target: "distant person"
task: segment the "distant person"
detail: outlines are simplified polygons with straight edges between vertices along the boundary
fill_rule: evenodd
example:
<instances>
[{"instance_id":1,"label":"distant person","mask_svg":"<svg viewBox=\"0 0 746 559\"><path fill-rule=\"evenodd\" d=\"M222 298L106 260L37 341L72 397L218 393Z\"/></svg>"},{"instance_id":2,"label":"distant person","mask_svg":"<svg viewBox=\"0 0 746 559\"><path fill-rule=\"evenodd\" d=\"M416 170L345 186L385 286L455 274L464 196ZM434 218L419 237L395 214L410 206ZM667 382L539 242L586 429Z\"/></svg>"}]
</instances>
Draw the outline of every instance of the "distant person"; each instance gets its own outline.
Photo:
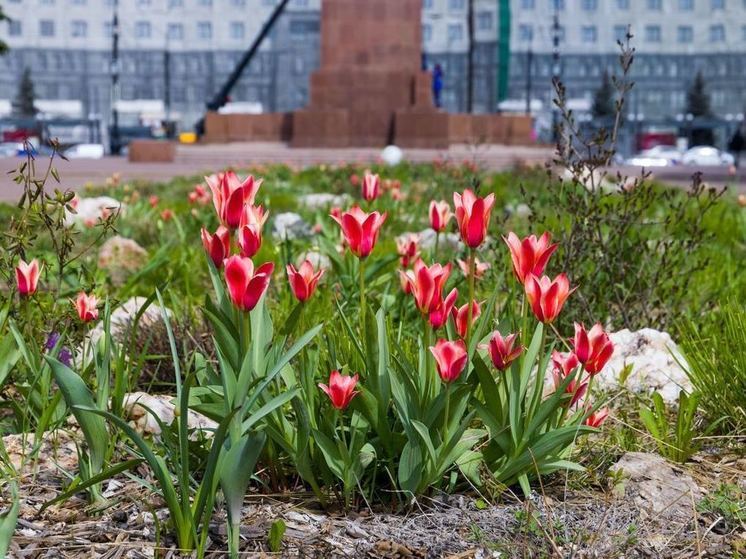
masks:
<instances>
[{"instance_id":1,"label":"distant person","mask_svg":"<svg viewBox=\"0 0 746 559\"><path fill-rule=\"evenodd\" d=\"M443 86L443 72L442 68L440 64L436 64L433 71L432 80L432 86L434 102L436 107L441 108L441 98Z\"/></svg>"},{"instance_id":2,"label":"distant person","mask_svg":"<svg viewBox=\"0 0 746 559\"><path fill-rule=\"evenodd\" d=\"M741 154L746 148L746 139L743 133L742 127L739 127L735 132L730 141L728 146L728 150L733 154L734 158L734 163L737 168L739 165Z\"/></svg>"}]
</instances>

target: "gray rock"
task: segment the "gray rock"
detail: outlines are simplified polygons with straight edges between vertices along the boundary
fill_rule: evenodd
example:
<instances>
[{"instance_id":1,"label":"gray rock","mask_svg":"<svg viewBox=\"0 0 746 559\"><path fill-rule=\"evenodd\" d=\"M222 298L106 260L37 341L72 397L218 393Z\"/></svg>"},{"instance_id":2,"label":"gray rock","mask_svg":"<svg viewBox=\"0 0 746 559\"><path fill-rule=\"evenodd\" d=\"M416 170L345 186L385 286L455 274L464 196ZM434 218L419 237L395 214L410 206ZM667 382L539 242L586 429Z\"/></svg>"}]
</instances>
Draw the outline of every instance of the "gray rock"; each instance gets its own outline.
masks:
<instances>
[{"instance_id":1,"label":"gray rock","mask_svg":"<svg viewBox=\"0 0 746 559\"><path fill-rule=\"evenodd\" d=\"M595 379L596 386L610 390L619 388L622 384L620 376L627 366L632 368L623 385L634 392L647 393L657 390L666 402L676 402L680 390L691 391L692 387L685 370L686 362L668 333L647 328L633 332L627 329L610 334L610 338L614 345L614 353L611 359Z\"/></svg>"},{"instance_id":2,"label":"gray rock","mask_svg":"<svg viewBox=\"0 0 746 559\"><path fill-rule=\"evenodd\" d=\"M299 197L299 202L301 206L310 209L328 208L334 206L344 206L347 200L345 196L328 193L311 193Z\"/></svg>"},{"instance_id":3,"label":"gray rock","mask_svg":"<svg viewBox=\"0 0 746 559\"><path fill-rule=\"evenodd\" d=\"M462 245L460 236L454 233L440 233L439 247L443 248L447 247L452 250L458 250ZM434 249L436 238L435 230L428 228L418 233L420 238L419 245L421 249L428 250Z\"/></svg>"},{"instance_id":4,"label":"gray rock","mask_svg":"<svg viewBox=\"0 0 746 559\"><path fill-rule=\"evenodd\" d=\"M272 235L279 240L304 238L310 236L311 232L311 227L299 214L292 212L286 212L275 215L272 228Z\"/></svg>"},{"instance_id":5,"label":"gray rock","mask_svg":"<svg viewBox=\"0 0 746 559\"><path fill-rule=\"evenodd\" d=\"M121 211L125 208L121 202L111 197L103 196L98 197L80 198L77 204L76 213L66 212L66 224L79 223L88 223L95 222L101 217L104 210L109 209L112 211Z\"/></svg>"},{"instance_id":6,"label":"gray rock","mask_svg":"<svg viewBox=\"0 0 746 559\"><path fill-rule=\"evenodd\" d=\"M634 452L628 452L609 470L613 472L623 472L624 479L615 490L618 496L633 501L647 516L679 522L687 522L694 517L694 505L702 498L703 493L694 480L679 467L673 465L657 454Z\"/></svg>"},{"instance_id":7,"label":"gray rock","mask_svg":"<svg viewBox=\"0 0 746 559\"><path fill-rule=\"evenodd\" d=\"M109 239L100 247L98 255L98 267L107 272L112 282L116 286L122 286L130 275L144 266L148 260L148 252L134 240L123 237L117 235Z\"/></svg>"}]
</instances>

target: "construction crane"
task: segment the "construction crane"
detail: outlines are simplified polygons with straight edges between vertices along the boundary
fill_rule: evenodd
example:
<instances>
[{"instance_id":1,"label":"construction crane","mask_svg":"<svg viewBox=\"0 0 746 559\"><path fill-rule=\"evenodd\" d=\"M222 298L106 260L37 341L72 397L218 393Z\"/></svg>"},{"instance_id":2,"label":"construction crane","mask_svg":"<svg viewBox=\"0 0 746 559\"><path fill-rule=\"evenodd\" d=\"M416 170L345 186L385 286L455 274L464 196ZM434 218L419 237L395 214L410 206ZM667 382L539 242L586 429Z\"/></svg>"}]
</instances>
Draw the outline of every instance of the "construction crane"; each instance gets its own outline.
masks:
<instances>
[{"instance_id":1,"label":"construction crane","mask_svg":"<svg viewBox=\"0 0 746 559\"><path fill-rule=\"evenodd\" d=\"M258 51L263 41L271 31L277 21L284 11L290 0L281 0L265 23L249 48L237 63L235 67L225 82L212 98L206 104L207 111L217 111L229 101L230 97L230 93L233 88L240 79L245 69ZM198 135L204 134L204 117L198 121L195 127Z\"/></svg>"}]
</instances>

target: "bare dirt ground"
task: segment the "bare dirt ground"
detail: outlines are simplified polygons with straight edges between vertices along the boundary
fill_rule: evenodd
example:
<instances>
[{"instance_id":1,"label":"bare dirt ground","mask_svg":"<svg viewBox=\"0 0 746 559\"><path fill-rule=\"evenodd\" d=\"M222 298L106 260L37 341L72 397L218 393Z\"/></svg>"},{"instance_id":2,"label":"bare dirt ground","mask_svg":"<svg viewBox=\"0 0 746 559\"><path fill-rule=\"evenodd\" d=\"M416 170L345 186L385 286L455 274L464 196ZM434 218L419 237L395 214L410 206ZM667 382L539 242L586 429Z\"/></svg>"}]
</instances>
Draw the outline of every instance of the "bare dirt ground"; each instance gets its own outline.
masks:
<instances>
[{"instance_id":1,"label":"bare dirt ground","mask_svg":"<svg viewBox=\"0 0 746 559\"><path fill-rule=\"evenodd\" d=\"M403 511L369 510L363 502L356 511L345 514L339 510L322 511L313 496L299 491L273 495L249 495L245 501L241 531L242 549L244 557L371 558L516 558L523 557L632 558L645 557L690 558L694 557L723 558L737 557L746 547L746 526L723 526L722 519L697 509L693 501L675 504L676 512L667 509L654 514L640 505L628 488L625 497L618 492L618 479L606 489L599 487L577 490L560 475L549 478L529 500L521 501L508 491L493 505L477 495L435 495L404 504ZM18 558L166 558L189 557L178 552L174 541L167 533L168 513L160 499L133 479L122 475L104 485L104 495L111 504L103 510L89 511L84 494L41 511L42 504L59 494L65 478L63 471L74 471L75 443L62 432L53 440L44 442L37 467L22 475L20 516L8 556ZM701 457L680 470L681 476L691 476L706 493L719 479L744 483L745 458L709 456ZM211 523L207 558L227 557L224 518L216 514ZM287 526L280 553L269 553L268 536L271 524L280 518ZM21 440L5 440L11 457L22 450ZM134 474L148 480L148 470L141 466Z\"/></svg>"}]
</instances>

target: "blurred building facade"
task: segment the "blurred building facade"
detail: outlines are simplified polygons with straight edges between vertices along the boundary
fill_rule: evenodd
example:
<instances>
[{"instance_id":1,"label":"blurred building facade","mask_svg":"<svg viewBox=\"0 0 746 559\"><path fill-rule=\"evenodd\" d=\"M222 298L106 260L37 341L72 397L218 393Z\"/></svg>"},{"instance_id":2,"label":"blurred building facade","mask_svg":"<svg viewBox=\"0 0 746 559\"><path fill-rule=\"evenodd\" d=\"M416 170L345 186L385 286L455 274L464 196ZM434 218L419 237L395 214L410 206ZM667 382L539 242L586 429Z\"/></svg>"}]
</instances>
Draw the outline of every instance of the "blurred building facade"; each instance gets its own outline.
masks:
<instances>
[{"instance_id":1,"label":"blurred building facade","mask_svg":"<svg viewBox=\"0 0 746 559\"><path fill-rule=\"evenodd\" d=\"M736 118L746 108L746 0L510 0L509 60L502 60L500 35L508 29L499 19L507 13L499 0L474 0L474 110L483 112L496 110L500 97L499 76L510 76L502 101L524 102L527 98L549 108L552 96L554 17L557 13L561 76L570 98L590 100L605 71L618 72L616 41L631 23L637 52L632 77L637 84L627 108L638 115L676 115L685 112L687 90L697 71L703 72L715 114ZM127 101L168 100L171 113L190 127L203 112L205 101L219 88L279 0L119 0L121 100ZM3 7L13 21L2 25L0 35L12 48L0 61L0 99L13 99L22 69L30 67L38 98L45 100L80 100L84 113L109 117L111 96L110 85L113 0L6 0ZM253 103L257 111L286 111L304 106L308 99L308 75L319 65L319 0L291 0L287 10L231 95L232 101ZM439 63L444 72L443 104L447 110L462 111L466 108L468 31L468 0L423 0L422 22L425 63L430 68Z\"/></svg>"}]
</instances>

